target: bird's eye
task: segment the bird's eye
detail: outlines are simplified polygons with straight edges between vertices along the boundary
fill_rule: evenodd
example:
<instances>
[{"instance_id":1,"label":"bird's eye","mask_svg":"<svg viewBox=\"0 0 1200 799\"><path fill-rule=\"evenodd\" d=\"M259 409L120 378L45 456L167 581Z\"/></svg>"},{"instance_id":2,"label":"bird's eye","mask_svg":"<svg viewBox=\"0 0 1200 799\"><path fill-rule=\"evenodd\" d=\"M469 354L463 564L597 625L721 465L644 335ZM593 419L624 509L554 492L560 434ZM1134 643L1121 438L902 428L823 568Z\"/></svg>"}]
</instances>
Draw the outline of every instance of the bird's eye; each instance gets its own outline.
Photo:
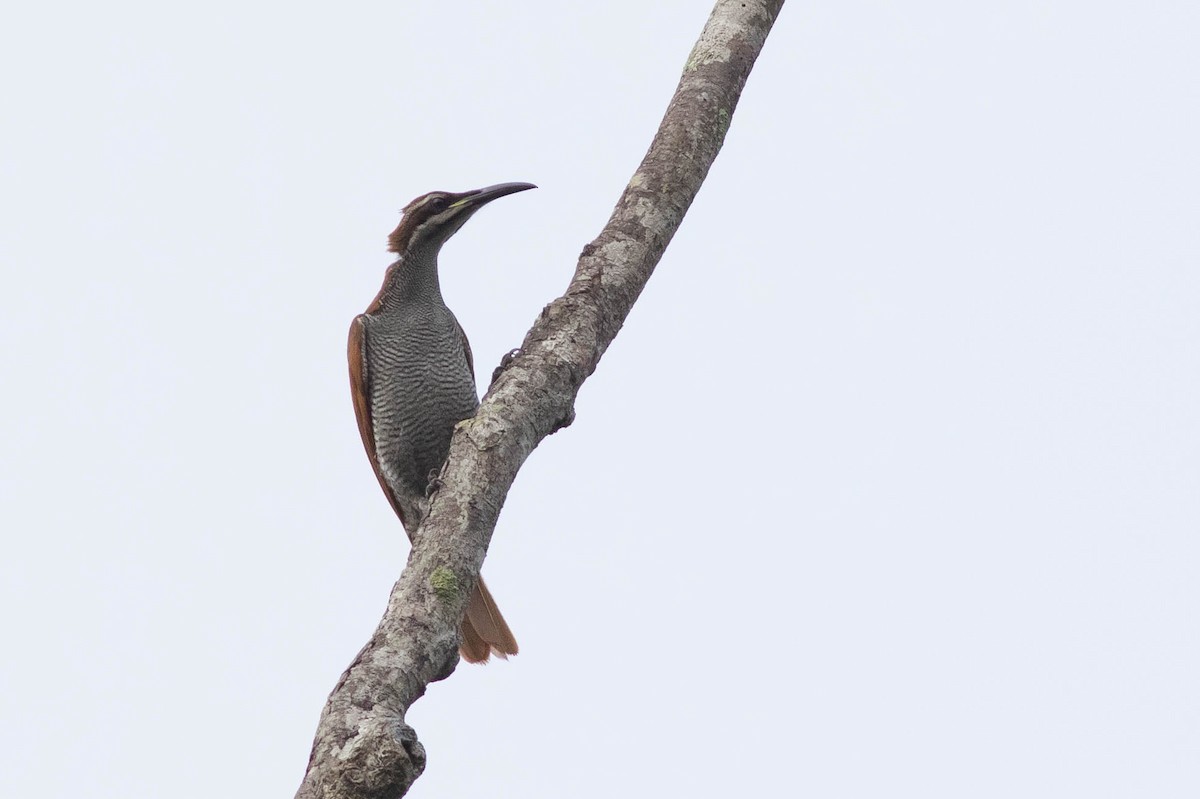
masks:
<instances>
[{"instance_id":1,"label":"bird's eye","mask_svg":"<svg viewBox=\"0 0 1200 799\"><path fill-rule=\"evenodd\" d=\"M439 196L432 199L429 205L430 209L436 213L446 210L448 206L448 202L447 198Z\"/></svg>"}]
</instances>

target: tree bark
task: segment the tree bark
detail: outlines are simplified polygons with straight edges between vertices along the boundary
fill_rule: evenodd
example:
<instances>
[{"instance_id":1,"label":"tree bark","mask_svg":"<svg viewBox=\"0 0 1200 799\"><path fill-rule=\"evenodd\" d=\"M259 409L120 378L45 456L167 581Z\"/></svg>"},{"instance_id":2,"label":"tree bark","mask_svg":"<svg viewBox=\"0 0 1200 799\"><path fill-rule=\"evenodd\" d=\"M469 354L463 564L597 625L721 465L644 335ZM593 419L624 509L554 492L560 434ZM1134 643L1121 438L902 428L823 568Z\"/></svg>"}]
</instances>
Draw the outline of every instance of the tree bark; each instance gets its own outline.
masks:
<instances>
[{"instance_id":1,"label":"tree bark","mask_svg":"<svg viewBox=\"0 0 1200 799\"><path fill-rule=\"evenodd\" d=\"M599 236L584 248L567 292L543 309L517 353L498 373L475 416L458 425L428 515L415 537L406 568L395 585L379 627L337 683L324 708L298 799L389 799L404 795L425 766L425 752L404 714L431 682L449 677L457 662L457 628L483 561L503 502L520 466L542 439L573 421L576 394L615 337L689 208L722 144L745 81L783 4L783 0L719 0L686 64L681 79L654 140Z\"/></svg>"}]
</instances>

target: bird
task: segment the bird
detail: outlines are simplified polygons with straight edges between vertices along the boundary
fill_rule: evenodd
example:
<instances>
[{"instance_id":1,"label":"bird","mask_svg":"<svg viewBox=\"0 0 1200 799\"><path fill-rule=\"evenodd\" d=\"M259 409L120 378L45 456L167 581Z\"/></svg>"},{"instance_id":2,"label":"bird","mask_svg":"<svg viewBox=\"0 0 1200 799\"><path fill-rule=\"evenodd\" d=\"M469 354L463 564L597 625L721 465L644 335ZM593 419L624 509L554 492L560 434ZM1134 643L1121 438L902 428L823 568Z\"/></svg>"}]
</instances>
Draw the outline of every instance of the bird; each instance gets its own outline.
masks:
<instances>
[{"instance_id":1,"label":"bird","mask_svg":"<svg viewBox=\"0 0 1200 799\"><path fill-rule=\"evenodd\" d=\"M479 404L471 349L464 330L441 296L437 261L442 246L481 208L495 199L537 187L529 183L511 182L459 193L434 191L416 198L403 209L400 222L388 238L388 250L397 256L387 268L381 290L365 311L351 322L348 351L351 393L359 432L377 480L411 540L429 509L429 487L447 456L455 424L474 415ZM466 662L483 663L493 654L503 659L518 652L517 643L481 576L477 581L459 630L459 653Z\"/></svg>"}]
</instances>

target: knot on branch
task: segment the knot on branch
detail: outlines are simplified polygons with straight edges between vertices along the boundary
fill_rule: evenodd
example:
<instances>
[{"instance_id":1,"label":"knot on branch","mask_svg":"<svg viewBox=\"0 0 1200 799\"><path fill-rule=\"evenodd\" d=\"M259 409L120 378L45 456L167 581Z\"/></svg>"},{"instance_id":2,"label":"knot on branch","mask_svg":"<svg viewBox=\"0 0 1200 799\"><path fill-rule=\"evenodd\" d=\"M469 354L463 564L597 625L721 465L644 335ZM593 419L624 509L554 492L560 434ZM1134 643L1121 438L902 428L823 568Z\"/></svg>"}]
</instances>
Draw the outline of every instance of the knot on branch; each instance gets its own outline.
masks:
<instances>
[{"instance_id":1,"label":"knot on branch","mask_svg":"<svg viewBox=\"0 0 1200 799\"><path fill-rule=\"evenodd\" d=\"M337 787L326 785L320 796L367 796L390 797L403 795L423 772L426 765L426 752L413 729L402 721L392 718L376 716L362 720L357 735L347 741L336 755L345 764Z\"/></svg>"},{"instance_id":2,"label":"knot on branch","mask_svg":"<svg viewBox=\"0 0 1200 799\"><path fill-rule=\"evenodd\" d=\"M481 452L493 449L501 443L506 429L500 419L488 414L481 416L476 416L458 423L456 428L465 430L473 445Z\"/></svg>"},{"instance_id":3,"label":"knot on branch","mask_svg":"<svg viewBox=\"0 0 1200 799\"><path fill-rule=\"evenodd\" d=\"M574 407L572 406L567 409L566 413L555 422L549 433L551 435L560 430L571 425L575 421L576 415Z\"/></svg>"}]
</instances>

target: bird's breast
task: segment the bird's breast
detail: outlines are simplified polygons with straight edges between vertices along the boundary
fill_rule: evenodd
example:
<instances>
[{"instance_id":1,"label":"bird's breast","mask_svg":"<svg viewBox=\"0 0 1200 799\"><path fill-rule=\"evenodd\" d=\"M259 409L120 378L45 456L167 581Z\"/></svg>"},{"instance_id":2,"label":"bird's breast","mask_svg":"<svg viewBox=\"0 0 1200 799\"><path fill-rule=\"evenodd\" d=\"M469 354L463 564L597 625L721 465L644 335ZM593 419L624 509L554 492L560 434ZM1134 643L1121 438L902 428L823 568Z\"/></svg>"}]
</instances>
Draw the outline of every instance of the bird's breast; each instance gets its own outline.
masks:
<instances>
[{"instance_id":1,"label":"bird's breast","mask_svg":"<svg viewBox=\"0 0 1200 799\"><path fill-rule=\"evenodd\" d=\"M423 496L430 472L440 467L447 454L455 424L473 414L478 404L475 385L463 346L462 339L452 315L447 309L444 314L389 314L367 320L364 351L369 379L369 399L377 456L381 470L394 491L405 493L419 492Z\"/></svg>"}]
</instances>

